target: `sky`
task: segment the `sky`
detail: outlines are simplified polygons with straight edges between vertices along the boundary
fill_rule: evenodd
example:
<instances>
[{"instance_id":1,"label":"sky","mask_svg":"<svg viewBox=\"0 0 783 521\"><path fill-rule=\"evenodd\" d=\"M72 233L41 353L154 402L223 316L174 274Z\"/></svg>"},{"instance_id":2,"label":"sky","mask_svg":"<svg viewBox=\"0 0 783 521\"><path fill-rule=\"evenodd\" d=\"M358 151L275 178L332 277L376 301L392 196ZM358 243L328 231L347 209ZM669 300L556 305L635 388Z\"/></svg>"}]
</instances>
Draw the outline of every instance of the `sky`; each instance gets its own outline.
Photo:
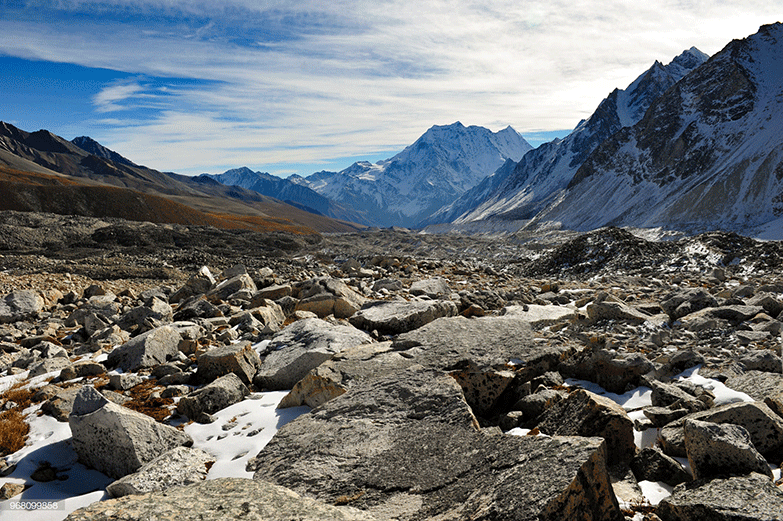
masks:
<instances>
[{"instance_id":1,"label":"sky","mask_svg":"<svg viewBox=\"0 0 783 521\"><path fill-rule=\"evenodd\" d=\"M633 0L482 0L478 2L450 0L297 1L217 0L0 0L0 119L29 132L44 128L67 139L87 135L135 162L160 170L192 175L220 172L242 166L283 176L344 169L357 160L377 161L393 156L435 124L481 125L496 131L511 125L533 145L566 135L614 89L626 87L657 60L665 64L691 45L712 56L732 40L755 33L759 26L783 20L783 1Z\"/></svg>"}]
</instances>

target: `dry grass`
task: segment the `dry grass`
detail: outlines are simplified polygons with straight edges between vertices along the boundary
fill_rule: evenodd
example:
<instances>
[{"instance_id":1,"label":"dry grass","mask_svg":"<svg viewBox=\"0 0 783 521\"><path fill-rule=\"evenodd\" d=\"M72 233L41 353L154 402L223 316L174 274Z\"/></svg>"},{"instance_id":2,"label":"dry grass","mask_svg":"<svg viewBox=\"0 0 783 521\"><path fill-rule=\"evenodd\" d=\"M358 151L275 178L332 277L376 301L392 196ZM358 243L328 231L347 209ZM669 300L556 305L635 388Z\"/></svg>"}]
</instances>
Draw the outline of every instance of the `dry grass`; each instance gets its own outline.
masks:
<instances>
[{"instance_id":1,"label":"dry grass","mask_svg":"<svg viewBox=\"0 0 783 521\"><path fill-rule=\"evenodd\" d=\"M161 422L171 414L169 407L174 404L174 400L170 398L155 398L150 396L156 391L163 390L163 387L156 385L156 380L152 379L144 382L132 388L128 391L132 399L123 405L130 409L144 414L151 417L157 421Z\"/></svg>"},{"instance_id":2,"label":"dry grass","mask_svg":"<svg viewBox=\"0 0 783 521\"><path fill-rule=\"evenodd\" d=\"M26 438L30 430L29 426L25 421L22 411L33 403L32 397L35 391L22 387L23 384L18 384L0 395L0 403L12 402L16 404L13 408L0 413L0 457L4 457L17 451L24 447Z\"/></svg>"}]
</instances>

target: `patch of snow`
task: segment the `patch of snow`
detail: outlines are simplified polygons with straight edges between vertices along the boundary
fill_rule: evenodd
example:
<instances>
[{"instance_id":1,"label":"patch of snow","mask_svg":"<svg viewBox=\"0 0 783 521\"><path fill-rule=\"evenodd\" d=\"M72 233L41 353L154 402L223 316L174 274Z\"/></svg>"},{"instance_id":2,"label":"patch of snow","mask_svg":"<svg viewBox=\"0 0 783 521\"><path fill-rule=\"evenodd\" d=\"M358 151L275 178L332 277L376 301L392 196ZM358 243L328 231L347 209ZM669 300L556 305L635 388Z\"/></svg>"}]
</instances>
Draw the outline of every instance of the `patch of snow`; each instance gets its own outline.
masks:
<instances>
[{"instance_id":1,"label":"patch of snow","mask_svg":"<svg viewBox=\"0 0 783 521\"><path fill-rule=\"evenodd\" d=\"M673 487L669 486L662 482L643 481L638 481L638 483L643 495L651 505L655 506L659 504L661 500L671 495Z\"/></svg>"}]
</instances>

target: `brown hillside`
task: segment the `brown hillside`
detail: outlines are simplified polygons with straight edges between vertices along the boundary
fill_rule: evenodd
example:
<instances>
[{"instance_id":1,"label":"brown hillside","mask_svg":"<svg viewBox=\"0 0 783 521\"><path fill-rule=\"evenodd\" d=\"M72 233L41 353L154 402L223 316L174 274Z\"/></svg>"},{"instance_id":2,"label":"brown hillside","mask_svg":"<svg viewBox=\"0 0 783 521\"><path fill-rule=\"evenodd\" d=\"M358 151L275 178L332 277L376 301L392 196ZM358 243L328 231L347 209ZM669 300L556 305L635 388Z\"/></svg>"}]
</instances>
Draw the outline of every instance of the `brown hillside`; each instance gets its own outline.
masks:
<instances>
[{"instance_id":1,"label":"brown hillside","mask_svg":"<svg viewBox=\"0 0 783 521\"><path fill-rule=\"evenodd\" d=\"M200 211L163 197L143 193L129 189L103 185L84 185L75 180L42 173L24 172L0 166L0 210L47 212L65 215L89 215L97 217L113 217L136 221L193 225L208 225L224 229L248 229L258 231L285 231L302 234L318 233L311 228L295 224L288 219L257 216L242 216Z\"/></svg>"}]
</instances>

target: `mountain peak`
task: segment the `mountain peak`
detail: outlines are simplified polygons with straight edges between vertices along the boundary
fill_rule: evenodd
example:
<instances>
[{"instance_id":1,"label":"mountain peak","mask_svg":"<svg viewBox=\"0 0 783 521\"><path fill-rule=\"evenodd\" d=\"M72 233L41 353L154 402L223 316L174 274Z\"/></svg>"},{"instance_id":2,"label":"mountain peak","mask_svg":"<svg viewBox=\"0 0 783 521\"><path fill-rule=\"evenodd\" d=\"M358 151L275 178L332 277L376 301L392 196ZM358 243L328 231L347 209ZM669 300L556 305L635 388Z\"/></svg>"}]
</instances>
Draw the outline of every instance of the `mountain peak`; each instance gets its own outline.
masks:
<instances>
[{"instance_id":1,"label":"mountain peak","mask_svg":"<svg viewBox=\"0 0 783 521\"><path fill-rule=\"evenodd\" d=\"M95 140L87 136L81 136L71 140L71 144L88 153L104 159L108 159L116 163L123 164L127 166L139 166L118 153L105 147Z\"/></svg>"}]
</instances>

